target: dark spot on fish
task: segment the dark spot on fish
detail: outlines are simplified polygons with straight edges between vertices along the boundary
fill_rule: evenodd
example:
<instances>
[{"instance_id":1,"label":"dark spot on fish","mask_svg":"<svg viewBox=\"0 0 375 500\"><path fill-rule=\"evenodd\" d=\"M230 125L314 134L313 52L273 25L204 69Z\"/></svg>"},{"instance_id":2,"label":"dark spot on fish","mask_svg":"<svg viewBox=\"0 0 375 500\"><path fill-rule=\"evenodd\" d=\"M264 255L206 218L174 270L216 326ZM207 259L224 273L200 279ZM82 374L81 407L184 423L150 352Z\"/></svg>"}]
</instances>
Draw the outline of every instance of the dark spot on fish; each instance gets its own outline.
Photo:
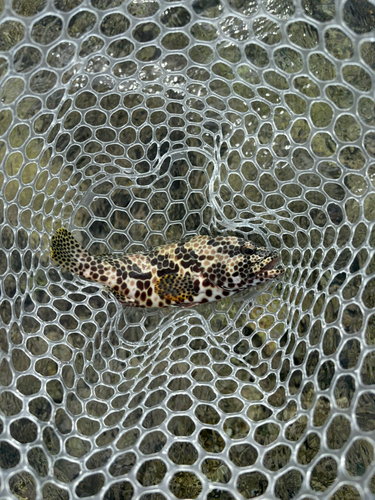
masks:
<instances>
[{"instance_id":1,"label":"dark spot on fish","mask_svg":"<svg viewBox=\"0 0 375 500\"><path fill-rule=\"evenodd\" d=\"M161 269L157 271L157 276L160 277L171 274L171 270L169 269Z\"/></svg>"},{"instance_id":2,"label":"dark spot on fish","mask_svg":"<svg viewBox=\"0 0 375 500\"><path fill-rule=\"evenodd\" d=\"M130 271L129 273L129 277L135 279L140 280L144 280L151 279L151 272L145 273L140 272L140 273L134 271Z\"/></svg>"},{"instance_id":3,"label":"dark spot on fish","mask_svg":"<svg viewBox=\"0 0 375 500\"><path fill-rule=\"evenodd\" d=\"M186 269L194 265L196 261L196 259L192 259L188 261L183 260L181 263L181 266Z\"/></svg>"}]
</instances>

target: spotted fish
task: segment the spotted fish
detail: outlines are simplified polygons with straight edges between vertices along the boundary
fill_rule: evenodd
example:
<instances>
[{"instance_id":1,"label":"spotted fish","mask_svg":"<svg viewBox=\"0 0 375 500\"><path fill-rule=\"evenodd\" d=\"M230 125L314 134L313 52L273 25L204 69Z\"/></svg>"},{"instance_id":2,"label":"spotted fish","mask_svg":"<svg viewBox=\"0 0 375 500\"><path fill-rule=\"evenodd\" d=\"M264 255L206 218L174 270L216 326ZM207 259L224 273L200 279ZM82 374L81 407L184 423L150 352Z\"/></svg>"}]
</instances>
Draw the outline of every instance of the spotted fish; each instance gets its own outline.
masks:
<instances>
[{"instance_id":1,"label":"spotted fish","mask_svg":"<svg viewBox=\"0 0 375 500\"><path fill-rule=\"evenodd\" d=\"M76 241L68 230L61 228L53 235L51 243L52 257L58 264L71 272L106 286L122 304L140 307L163 307L174 305L185 307L221 299L258 284L263 283L283 274L284 269L274 269L279 257L275 252L256 246L237 237L225 237L195 236L189 241L170 244L134 254L92 256Z\"/></svg>"}]
</instances>

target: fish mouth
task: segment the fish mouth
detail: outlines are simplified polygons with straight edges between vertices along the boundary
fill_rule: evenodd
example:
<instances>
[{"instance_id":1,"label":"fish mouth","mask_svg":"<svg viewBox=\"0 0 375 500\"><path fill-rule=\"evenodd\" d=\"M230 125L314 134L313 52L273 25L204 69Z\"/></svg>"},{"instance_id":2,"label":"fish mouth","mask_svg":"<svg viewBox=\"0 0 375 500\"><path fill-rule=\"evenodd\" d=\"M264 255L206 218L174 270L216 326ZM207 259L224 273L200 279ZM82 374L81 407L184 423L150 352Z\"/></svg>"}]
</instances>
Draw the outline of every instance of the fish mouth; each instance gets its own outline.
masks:
<instances>
[{"instance_id":1,"label":"fish mouth","mask_svg":"<svg viewBox=\"0 0 375 500\"><path fill-rule=\"evenodd\" d=\"M257 273L255 273L256 278L262 281L266 281L271 280L285 273L285 269L274 269L279 260L279 255L274 253L273 253L264 258Z\"/></svg>"},{"instance_id":2,"label":"fish mouth","mask_svg":"<svg viewBox=\"0 0 375 500\"><path fill-rule=\"evenodd\" d=\"M271 270L275 267L279 259L279 256L271 256L272 260L264 265L261 269L261 272Z\"/></svg>"}]
</instances>

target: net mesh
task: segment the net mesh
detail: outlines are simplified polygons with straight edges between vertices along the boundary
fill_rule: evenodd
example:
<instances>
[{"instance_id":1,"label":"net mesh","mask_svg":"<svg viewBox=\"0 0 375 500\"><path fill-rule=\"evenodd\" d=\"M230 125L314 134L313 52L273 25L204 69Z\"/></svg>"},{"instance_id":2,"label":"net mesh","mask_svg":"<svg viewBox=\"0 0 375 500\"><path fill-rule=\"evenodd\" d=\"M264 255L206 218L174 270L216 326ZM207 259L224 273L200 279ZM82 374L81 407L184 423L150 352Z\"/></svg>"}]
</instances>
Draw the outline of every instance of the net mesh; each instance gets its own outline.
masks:
<instances>
[{"instance_id":1,"label":"net mesh","mask_svg":"<svg viewBox=\"0 0 375 500\"><path fill-rule=\"evenodd\" d=\"M155 0L0 0L0 158L1 162L0 339L0 498L71 500L75 498L165 500L170 498L235 500L240 498L361 500L375 496L374 447L375 415L375 255L375 201L374 4L366 0L198 0L184 2ZM105 290L52 265L49 247L50 236L63 225L93 254L136 251L194 234L236 234L279 251L285 275L256 296L248 293L190 309L142 310L121 307Z\"/></svg>"}]
</instances>

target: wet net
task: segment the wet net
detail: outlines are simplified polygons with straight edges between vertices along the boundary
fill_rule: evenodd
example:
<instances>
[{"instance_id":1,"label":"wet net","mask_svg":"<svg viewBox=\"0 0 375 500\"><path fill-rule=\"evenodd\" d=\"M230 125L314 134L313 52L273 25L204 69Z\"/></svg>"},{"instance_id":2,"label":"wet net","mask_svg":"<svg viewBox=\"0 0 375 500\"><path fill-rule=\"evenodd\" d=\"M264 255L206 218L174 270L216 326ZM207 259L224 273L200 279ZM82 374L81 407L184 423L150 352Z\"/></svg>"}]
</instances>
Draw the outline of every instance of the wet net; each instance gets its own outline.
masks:
<instances>
[{"instance_id":1,"label":"wet net","mask_svg":"<svg viewBox=\"0 0 375 500\"><path fill-rule=\"evenodd\" d=\"M375 5L367 0L191 0L4 0L0 2L0 239L0 351L0 499L57 500L88 498L99 500L237 499L362 500L375 496L374 445L375 417L375 102ZM196 234L235 234L278 251L286 274L257 295L247 293L190 309L143 310L122 307L101 287L62 270L50 261L49 241L59 227L67 227L92 254L136 251Z\"/></svg>"}]
</instances>

